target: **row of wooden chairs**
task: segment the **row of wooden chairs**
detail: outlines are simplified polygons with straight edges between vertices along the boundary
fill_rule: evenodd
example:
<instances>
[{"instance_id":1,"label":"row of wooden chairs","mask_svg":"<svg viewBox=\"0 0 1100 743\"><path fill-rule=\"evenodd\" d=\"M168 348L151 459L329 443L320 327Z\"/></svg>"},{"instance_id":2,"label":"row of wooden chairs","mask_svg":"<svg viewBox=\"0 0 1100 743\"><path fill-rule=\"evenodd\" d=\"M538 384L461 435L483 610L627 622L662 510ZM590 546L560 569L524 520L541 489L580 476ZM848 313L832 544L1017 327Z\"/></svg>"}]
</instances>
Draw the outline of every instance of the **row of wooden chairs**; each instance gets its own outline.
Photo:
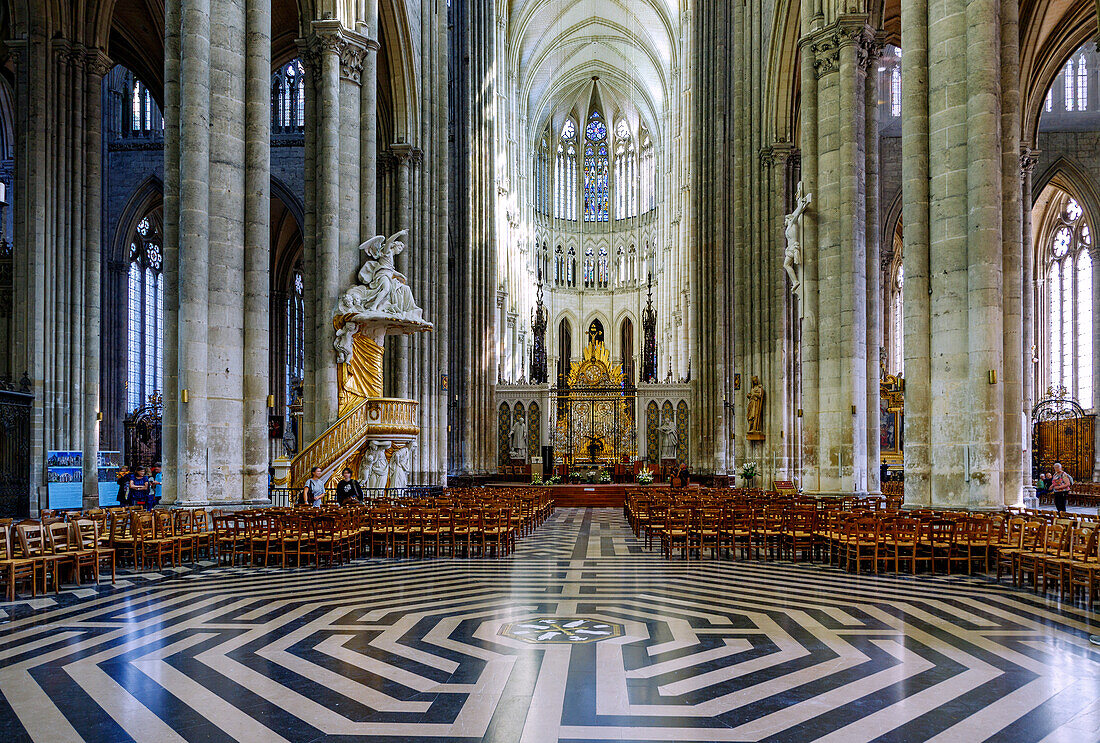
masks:
<instances>
[{"instance_id":1,"label":"row of wooden chairs","mask_svg":"<svg viewBox=\"0 0 1100 743\"><path fill-rule=\"evenodd\" d=\"M0 525L0 574L5 582L7 601L15 601L17 584L25 583L30 586L32 597L37 597L39 589L45 594L51 581L56 594L66 577L71 577L77 585L81 584L84 575L88 575L96 584L100 583L102 566L109 565L112 584L116 578L115 551L100 542L97 523L91 519L77 518L70 521L52 520L47 523L29 519Z\"/></svg>"},{"instance_id":2,"label":"row of wooden chairs","mask_svg":"<svg viewBox=\"0 0 1100 743\"><path fill-rule=\"evenodd\" d=\"M1075 522L1068 519L1060 519L1052 522L1016 517L1007 523L1007 535L997 555L996 574L998 582L1003 574L1011 575L1014 585L1021 587L1028 582L1033 590L1046 593L1051 586L1057 586L1061 598L1074 597L1079 590L1086 595L1089 607L1093 605L1100 587L1100 554L1098 550L1098 535L1100 531L1093 522Z\"/></svg>"}]
</instances>

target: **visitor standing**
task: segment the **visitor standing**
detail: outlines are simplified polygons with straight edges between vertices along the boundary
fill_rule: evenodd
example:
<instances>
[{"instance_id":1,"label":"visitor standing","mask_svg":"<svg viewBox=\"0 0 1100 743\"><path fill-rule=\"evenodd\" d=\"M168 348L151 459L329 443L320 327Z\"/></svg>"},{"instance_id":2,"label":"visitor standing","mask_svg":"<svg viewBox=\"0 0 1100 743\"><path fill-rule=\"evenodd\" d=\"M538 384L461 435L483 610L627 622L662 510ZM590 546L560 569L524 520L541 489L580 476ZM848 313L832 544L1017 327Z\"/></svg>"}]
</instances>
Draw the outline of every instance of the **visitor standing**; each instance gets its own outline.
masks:
<instances>
[{"instance_id":1,"label":"visitor standing","mask_svg":"<svg viewBox=\"0 0 1100 743\"><path fill-rule=\"evenodd\" d=\"M320 467L314 467L311 471L311 476L304 487L303 494L307 502L317 509L322 506L325 489L325 484L321 476L322 471Z\"/></svg>"},{"instance_id":2,"label":"visitor standing","mask_svg":"<svg viewBox=\"0 0 1100 743\"><path fill-rule=\"evenodd\" d=\"M119 488L117 497L119 505L124 506L130 506L129 485L131 478L131 473L128 467L122 466L118 471L116 482Z\"/></svg>"},{"instance_id":3,"label":"visitor standing","mask_svg":"<svg viewBox=\"0 0 1100 743\"><path fill-rule=\"evenodd\" d=\"M160 499L162 495L161 491L162 481L162 470L161 463L157 462L152 467L150 473L151 478L150 485L150 492L149 499L151 506L155 506L159 504Z\"/></svg>"},{"instance_id":4,"label":"visitor standing","mask_svg":"<svg viewBox=\"0 0 1100 743\"><path fill-rule=\"evenodd\" d=\"M150 479L146 476L145 467L138 467L130 481L129 486L130 499L134 505L143 505L146 510L151 510L152 506L149 499L150 487Z\"/></svg>"},{"instance_id":5,"label":"visitor standing","mask_svg":"<svg viewBox=\"0 0 1100 743\"><path fill-rule=\"evenodd\" d=\"M363 499L363 493L359 482L353 478L353 470L345 467L342 473L342 478L338 483L336 488L337 494L337 500L340 505L344 505L349 500L355 499L361 502Z\"/></svg>"},{"instance_id":6,"label":"visitor standing","mask_svg":"<svg viewBox=\"0 0 1100 743\"><path fill-rule=\"evenodd\" d=\"M1050 486L1054 496L1056 510L1064 513L1067 509L1067 497L1073 483L1073 478L1063 470L1061 463L1054 464L1054 471Z\"/></svg>"}]
</instances>

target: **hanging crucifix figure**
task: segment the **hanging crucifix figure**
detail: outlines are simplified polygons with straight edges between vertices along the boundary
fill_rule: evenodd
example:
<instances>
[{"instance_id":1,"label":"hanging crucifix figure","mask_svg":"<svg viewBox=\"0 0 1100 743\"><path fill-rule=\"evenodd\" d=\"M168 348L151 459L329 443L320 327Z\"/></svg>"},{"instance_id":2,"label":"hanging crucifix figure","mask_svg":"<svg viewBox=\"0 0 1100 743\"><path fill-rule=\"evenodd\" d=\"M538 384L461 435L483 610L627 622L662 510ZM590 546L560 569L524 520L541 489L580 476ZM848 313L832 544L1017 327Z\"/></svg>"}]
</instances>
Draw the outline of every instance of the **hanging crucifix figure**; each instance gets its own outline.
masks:
<instances>
[{"instance_id":1,"label":"hanging crucifix figure","mask_svg":"<svg viewBox=\"0 0 1100 743\"><path fill-rule=\"evenodd\" d=\"M792 283L792 291L801 300L801 275L802 253L799 241L800 219L804 211L812 200L812 194L802 195L802 182L798 181L796 192L796 205L793 212L784 217L784 228L786 243L783 266Z\"/></svg>"}]
</instances>

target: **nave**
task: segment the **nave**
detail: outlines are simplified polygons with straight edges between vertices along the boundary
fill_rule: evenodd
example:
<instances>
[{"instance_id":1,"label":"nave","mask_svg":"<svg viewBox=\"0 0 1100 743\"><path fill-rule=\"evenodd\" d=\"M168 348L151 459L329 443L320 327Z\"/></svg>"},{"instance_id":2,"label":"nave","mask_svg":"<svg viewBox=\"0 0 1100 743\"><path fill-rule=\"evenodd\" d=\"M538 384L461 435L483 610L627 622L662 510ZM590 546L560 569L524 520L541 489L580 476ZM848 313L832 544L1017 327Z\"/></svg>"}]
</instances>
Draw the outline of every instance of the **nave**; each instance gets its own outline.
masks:
<instances>
[{"instance_id":1,"label":"nave","mask_svg":"<svg viewBox=\"0 0 1100 743\"><path fill-rule=\"evenodd\" d=\"M14 741L312 741L316 740L487 741L955 741L1083 741L1100 739L1100 653L1087 642L1090 614L980 578L855 576L816 564L666 561L657 551L647 552L615 509L560 509L505 560L361 560L325 571L211 567L147 585L133 585L0 625L0 739Z\"/></svg>"}]
</instances>

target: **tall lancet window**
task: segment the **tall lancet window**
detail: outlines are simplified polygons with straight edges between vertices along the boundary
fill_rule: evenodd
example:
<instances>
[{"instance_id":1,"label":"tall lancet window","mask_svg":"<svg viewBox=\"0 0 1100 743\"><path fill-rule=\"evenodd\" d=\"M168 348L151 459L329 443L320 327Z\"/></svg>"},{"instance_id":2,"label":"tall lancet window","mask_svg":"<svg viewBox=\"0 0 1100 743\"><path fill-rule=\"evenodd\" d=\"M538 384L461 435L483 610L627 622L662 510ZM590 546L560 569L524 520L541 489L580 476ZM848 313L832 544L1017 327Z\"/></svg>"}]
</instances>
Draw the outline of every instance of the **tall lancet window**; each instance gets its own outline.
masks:
<instances>
[{"instance_id":1,"label":"tall lancet window","mask_svg":"<svg viewBox=\"0 0 1100 743\"><path fill-rule=\"evenodd\" d=\"M1064 91L1065 111L1074 111L1075 95L1075 67L1074 60L1070 59L1067 63L1064 72Z\"/></svg>"},{"instance_id":2,"label":"tall lancet window","mask_svg":"<svg viewBox=\"0 0 1100 743\"><path fill-rule=\"evenodd\" d=\"M1083 53L1078 57L1077 68L1076 95L1077 99L1077 111L1086 111L1088 108L1088 79L1086 59Z\"/></svg>"},{"instance_id":3,"label":"tall lancet window","mask_svg":"<svg viewBox=\"0 0 1100 743\"><path fill-rule=\"evenodd\" d=\"M615 202L615 219L620 220L637 217L636 155L629 127L625 120L620 120L615 129L616 147L614 180Z\"/></svg>"},{"instance_id":4,"label":"tall lancet window","mask_svg":"<svg viewBox=\"0 0 1100 743\"><path fill-rule=\"evenodd\" d=\"M571 119L567 119L562 129L557 149L556 183L555 194L555 216L560 219L574 222L577 218L577 132L575 122Z\"/></svg>"},{"instance_id":5,"label":"tall lancet window","mask_svg":"<svg viewBox=\"0 0 1100 743\"><path fill-rule=\"evenodd\" d=\"M585 133L584 184L584 221L589 222L607 222L609 217L609 161L607 135L607 128L599 112L594 110L589 118Z\"/></svg>"},{"instance_id":6,"label":"tall lancet window","mask_svg":"<svg viewBox=\"0 0 1100 743\"><path fill-rule=\"evenodd\" d=\"M159 207L139 222L131 238L129 275L128 279L127 409L132 412L146 404L150 396L163 389L163 350L162 345L163 329L162 242L160 224L161 212Z\"/></svg>"},{"instance_id":7,"label":"tall lancet window","mask_svg":"<svg viewBox=\"0 0 1100 743\"><path fill-rule=\"evenodd\" d=\"M653 142L647 130L643 127L640 131L639 139L640 145L639 163L640 183L640 196L639 211L643 214L653 210L656 206L656 185L655 180L656 172Z\"/></svg>"},{"instance_id":8,"label":"tall lancet window","mask_svg":"<svg viewBox=\"0 0 1100 743\"><path fill-rule=\"evenodd\" d=\"M282 67L272 76L271 119L273 133L296 133L304 130L305 91L306 85L304 68L300 59L294 59Z\"/></svg>"},{"instance_id":9,"label":"tall lancet window","mask_svg":"<svg viewBox=\"0 0 1100 743\"><path fill-rule=\"evenodd\" d=\"M902 375L904 370L904 266L899 262L894 278L892 289L892 346L891 351L893 371L896 375Z\"/></svg>"},{"instance_id":10,"label":"tall lancet window","mask_svg":"<svg viewBox=\"0 0 1100 743\"><path fill-rule=\"evenodd\" d=\"M1093 334L1091 231L1082 207L1076 199L1063 195L1056 218L1051 225L1045 247L1046 261L1044 288L1047 317L1046 368L1048 386L1063 386L1084 408L1092 408L1093 402L1092 332Z\"/></svg>"},{"instance_id":11,"label":"tall lancet window","mask_svg":"<svg viewBox=\"0 0 1100 743\"><path fill-rule=\"evenodd\" d=\"M550 166L549 129L539 139L535 157L533 170L535 185L535 209L539 214L549 215L552 201L551 180L550 176L551 170Z\"/></svg>"}]
</instances>

